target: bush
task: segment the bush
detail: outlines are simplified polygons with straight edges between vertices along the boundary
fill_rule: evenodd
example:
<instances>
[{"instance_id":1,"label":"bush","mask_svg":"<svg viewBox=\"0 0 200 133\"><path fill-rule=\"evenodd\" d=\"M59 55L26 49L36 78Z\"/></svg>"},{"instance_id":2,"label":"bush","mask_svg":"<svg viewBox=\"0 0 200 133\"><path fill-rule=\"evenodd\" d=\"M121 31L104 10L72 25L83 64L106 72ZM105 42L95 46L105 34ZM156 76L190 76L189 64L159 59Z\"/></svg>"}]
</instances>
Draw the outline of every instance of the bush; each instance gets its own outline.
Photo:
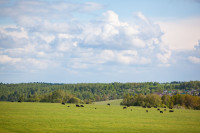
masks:
<instances>
[{"instance_id":1,"label":"bush","mask_svg":"<svg viewBox=\"0 0 200 133\"><path fill-rule=\"evenodd\" d=\"M73 97L69 99L68 103L80 103L81 101L79 98Z\"/></svg>"},{"instance_id":2,"label":"bush","mask_svg":"<svg viewBox=\"0 0 200 133\"><path fill-rule=\"evenodd\" d=\"M60 99L53 99L53 101L51 102L56 103L61 103L63 101Z\"/></svg>"}]
</instances>

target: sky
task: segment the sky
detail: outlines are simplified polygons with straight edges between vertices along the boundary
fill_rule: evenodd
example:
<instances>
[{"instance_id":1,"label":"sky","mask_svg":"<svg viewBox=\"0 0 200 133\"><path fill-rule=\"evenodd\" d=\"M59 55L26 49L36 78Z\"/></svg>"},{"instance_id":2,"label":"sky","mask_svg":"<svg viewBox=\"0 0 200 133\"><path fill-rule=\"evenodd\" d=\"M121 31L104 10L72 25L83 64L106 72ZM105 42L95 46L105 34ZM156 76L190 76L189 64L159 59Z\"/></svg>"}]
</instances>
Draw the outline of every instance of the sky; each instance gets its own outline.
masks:
<instances>
[{"instance_id":1,"label":"sky","mask_svg":"<svg viewBox=\"0 0 200 133\"><path fill-rule=\"evenodd\" d=\"M200 0L109 0L20 0L0 0L0 82L6 83L39 82L66 83L100 83L123 82L162 82L200 80Z\"/></svg>"}]
</instances>

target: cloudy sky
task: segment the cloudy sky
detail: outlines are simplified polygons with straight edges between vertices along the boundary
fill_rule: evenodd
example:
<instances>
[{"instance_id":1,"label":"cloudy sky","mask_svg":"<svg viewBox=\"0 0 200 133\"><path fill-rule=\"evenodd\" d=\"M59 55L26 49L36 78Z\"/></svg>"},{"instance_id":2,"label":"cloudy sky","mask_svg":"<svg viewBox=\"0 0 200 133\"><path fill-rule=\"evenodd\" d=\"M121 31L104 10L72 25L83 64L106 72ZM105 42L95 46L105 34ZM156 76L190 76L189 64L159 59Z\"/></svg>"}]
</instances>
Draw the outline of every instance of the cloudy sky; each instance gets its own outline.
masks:
<instances>
[{"instance_id":1,"label":"cloudy sky","mask_svg":"<svg viewBox=\"0 0 200 133\"><path fill-rule=\"evenodd\" d=\"M84 82L142 82L153 81L162 82L181 81L200 80L200 0L109 0L34 0L0 0L0 82L9 83L32 82L80 83Z\"/></svg>"}]
</instances>

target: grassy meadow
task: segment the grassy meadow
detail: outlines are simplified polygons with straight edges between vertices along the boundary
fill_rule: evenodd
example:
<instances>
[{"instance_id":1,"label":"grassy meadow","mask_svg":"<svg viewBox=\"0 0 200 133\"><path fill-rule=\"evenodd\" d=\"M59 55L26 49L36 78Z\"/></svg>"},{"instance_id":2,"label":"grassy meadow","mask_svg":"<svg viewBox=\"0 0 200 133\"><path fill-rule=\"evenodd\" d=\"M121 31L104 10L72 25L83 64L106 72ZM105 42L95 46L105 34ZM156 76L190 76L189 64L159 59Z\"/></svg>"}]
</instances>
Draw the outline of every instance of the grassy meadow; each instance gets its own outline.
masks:
<instances>
[{"instance_id":1,"label":"grassy meadow","mask_svg":"<svg viewBox=\"0 0 200 133\"><path fill-rule=\"evenodd\" d=\"M56 132L70 132L81 132L85 133L90 132L112 132L116 133L131 132L141 132L146 133L150 132L155 133L179 133L200 133L200 111L194 110L174 109L175 112L169 113L168 109L162 114L154 108L148 109L150 112L146 113L147 109L139 107L129 107L126 109L121 109L124 107L119 106L120 100L116 101L110 101L111 106L106 106L107 102L100 102L93 104L87 105L83 105L86 107L75 107L75 104L70 104L62 105L58 103L36 103L24 102L20 103L14 102L0 102L0 132L4 133L21 132L19 133L26 132L30 133L33 132L49 132L47 133Z\"/></svg>"},{"instance_id":2,"label":"grassy meadow","mask_svg":"<svg viewBox=\"0 0 200 133\"><path fill-rule=\"evenodd\" d=\"M115 100L110 100L106 101L96 102L93 104L98 105L107 105L109 103L112 105L120 105L120 103L121 103L123 99L117 99Z\"/></svg>"}]
</instances>

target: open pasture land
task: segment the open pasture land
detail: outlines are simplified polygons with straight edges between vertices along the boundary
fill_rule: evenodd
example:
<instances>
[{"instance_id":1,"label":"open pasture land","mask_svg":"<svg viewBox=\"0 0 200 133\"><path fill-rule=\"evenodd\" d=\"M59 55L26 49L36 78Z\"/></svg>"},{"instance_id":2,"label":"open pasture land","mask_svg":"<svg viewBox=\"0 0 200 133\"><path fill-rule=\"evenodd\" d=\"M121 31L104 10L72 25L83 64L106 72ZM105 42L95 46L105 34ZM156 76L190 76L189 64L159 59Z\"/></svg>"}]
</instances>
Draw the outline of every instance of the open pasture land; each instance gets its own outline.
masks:
<instances>
[{"instance_id":1,"label":"open pasture land","mask_svg":"<svg viewBox=\"0 0 200 133\"><path fill-rule=\"evenodd\" d=\"M124 100L122 99L115 99L117 100L112 100L104 101L96 102L93 104L98 105L107 105L108 103L112 105L120 105L120 103Z\"/></svg>"},{"instance_id":2,"label":"open pasture land","mask_svg":"<svg viewBox=\"0 0 200 133\"><path fill-rule=\"evenodd\" d=\"M95 132L121 132L119 133L128 132L141 132L145 133L149 132L158 133L173 133L177 132L184 133L200 133L200 111L194 110L179 110L175 109L174 112L170 113L168 108L166 112L162 108L163 113L161 113L155 108L147 109L149 108L135 107L127 107L127 109L123 109L123 107L118 105L110 105L112 106L94 104L86 105L83 107L76 107L75 104L68 104L64 105L57 103L30 103L21 102L23 103L11 102L0 102L0 133L19 132L29 132L27 133L36 132L76 132L84 132L82 133L90 132L94 133ZM148 110L148 113L145 111Z\"/></svg>"}]
</instances>

